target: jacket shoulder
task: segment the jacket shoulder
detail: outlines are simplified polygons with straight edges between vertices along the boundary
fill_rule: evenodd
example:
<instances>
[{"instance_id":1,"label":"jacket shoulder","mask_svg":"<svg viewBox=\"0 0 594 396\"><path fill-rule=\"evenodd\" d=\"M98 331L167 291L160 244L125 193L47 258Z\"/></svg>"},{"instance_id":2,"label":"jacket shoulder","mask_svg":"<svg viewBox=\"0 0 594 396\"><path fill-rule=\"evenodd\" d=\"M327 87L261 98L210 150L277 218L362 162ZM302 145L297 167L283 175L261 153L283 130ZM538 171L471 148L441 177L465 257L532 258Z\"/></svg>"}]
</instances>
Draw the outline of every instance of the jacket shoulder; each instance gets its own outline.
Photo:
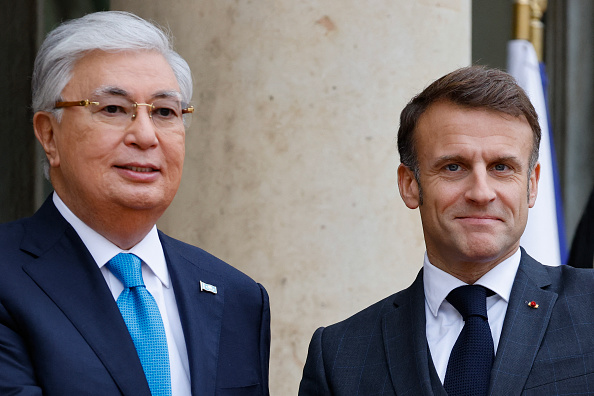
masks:
<instances>
[{"instance_id":1,"label":"jacket shoulder","mask_svg":"<svg viewBox=\"0 0 594 396\"><path fill-rule=\"evenodd\" d=\"M20 249L26 232L26 219L21 219L12 222L0 224L0 272L5 273L9 268L14 268L15 264L21 263L20 257L25 253Z\"/></svg>"},{"instance_id":2,"label":"jacket shoulder","mask_svg":"<svg viewBox=\"0 0 594 396\"><path fill-rule=\"evenodd\" d=\"M167 256L170 252L174 252L182 257L189 262L199 267L204 271L208 272L225 279L227 283L231 282L237 285L242 285L248 287L255 287L259 285L251 278L236 268L213 255L198 247L176 239L171 237L160 231L159 236Z\"/></svg>"},{"instance_id":3,"label":"jacket shoulder","mask_svg":"<svg viewBox=\"0 0 594 396\"><path fill-rule=\"evenodd\" d=\"M572 295L576 294L583 295L589 295L594 301L594 269L576 268L567 265L555 266L557 267L544 266L552 280L550 290L554 291L562 295Z\"/></svg>"},{"instance_id":4,"label":"jacket shoulder","mask_svg":"<svg viewBox=\"0 0 594 396\"><path fill-rule=\"evenodd\" d=\"M530 279L536 286L552 292L558 293L560 297L566 295L591 293L590 292L594 293L594 269L588 268L577 268L567 265L551 266L543 264L533 258L522 249L522 257L516 278L521 277L520 273Z\"/></svg>"},{"instance_id":5,"label":"jacket shoulder","mask_svg":"<svg viewBox=\"0 0 594 396\"><path fill-rule=\"evenodd\" d=\"M24 225L27 219L20 219L14 221L0 224L0 245L4 251L6 246L14 246L16 241L18 243L22 237L24 230Z\"/></svg>"},{"instance_id":6,"label":"jacket shoulder","mask_svg":"<svg viewBox=\"0 0 594 396\"><path fill-rule=\"evenodd\" d=\"M389 296L375 303L347 318L337 323L330 325L324 329L324 338L343 337L347 335L351 337L368 336L373 333L381 331L382 321L383 317L388 313L392 312L399 306L406 303L409 299L411 294L411 289L407 288Z\"/></svg>"}]
</instances>

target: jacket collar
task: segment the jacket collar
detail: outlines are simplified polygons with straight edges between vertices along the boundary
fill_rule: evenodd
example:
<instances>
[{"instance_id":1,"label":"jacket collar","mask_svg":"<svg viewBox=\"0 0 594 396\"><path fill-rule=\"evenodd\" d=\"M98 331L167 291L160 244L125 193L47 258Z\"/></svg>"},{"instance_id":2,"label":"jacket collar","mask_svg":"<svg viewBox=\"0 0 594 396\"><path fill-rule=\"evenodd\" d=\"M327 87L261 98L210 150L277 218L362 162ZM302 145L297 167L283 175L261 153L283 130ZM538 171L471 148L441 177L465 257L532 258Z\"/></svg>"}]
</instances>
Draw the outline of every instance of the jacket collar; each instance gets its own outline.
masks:
<instances>
[{"instance_id":1,"label":"jacket collar","mask_svg":"<svg viewBox=\"0 0 594 396\"><path fill-rule=\"evenodd\" d=\"M23 269L61 310L67 318L80 333L110 373L124 395L151 395L137 354L122 317L99 269L88 251L74 230L56 209L50 196L34 216L25 221L25 233L20 248L34 258L23 265Z\"/></svg>"},{"instance_id":2,"label":"jacket collar","mask_svg":"<svg viewBox=\"0 0 594 396\"><path fill-rule=\"evenodd\" d=\"M447 395L438 377L432 362L426 338L425 323L425 301L423 287L423 271L421 270L412 285L396 295L394 302L395 310L385 315L382 324L382 330L384 338L385 351L389 367L390 375L396 394L437 395Z\"/></svg>"},{"instance_id":3,"label":"jacket collar","mask_svg":"<svg viewBox=\"0 0 594 396\"><path fill-rule=\"evenodd\" d=\"M491 374L490 395L521 394L527 378L547 328L558 295L546 289L551 285L550 277L545 267L531 257L522 248L522 258L513 284L497 353ZM423 274L422 269L416 279L410 287L396 294L394 301L395 310L386 314L383 319L382 326L386 356L388 361L391 379L397 394L446 395L434 369L426 339L425 323L425 306L423 284ZM539 305L538 309L531 308L527 303L535 300Z\"/></svg>"},{"instance_id":4,"label":"jacket collar","mask_svg":"<svg viewBox=\"0 0 594 396\"><path fill-rule=\"evenodd\" d=\"M197 395L211 395L216 393L216 375L218 364L218 355L223 315L225 287L224 280L217 274L209 270L204 261L199 260L196 255L188 256L180 252L179 246L174 248L173 244L183 244L159 232L159 236L162 242L175 294L187 348L190 367L192 394ZM201 282L207 287L216 286L216 294L211 291L201 291Z\"/></svg>"},{"instance_id":5,"label":"jacket collar","mask_svg":"<svg viewBox=\"0 0 594 396\"><path fill-rule=\"evenodd\" d=\"M497 353L491 374L490 394L498 395L521 394L524 387L535 358L544 337L558 294L547 289L552 283L546 268L531 257L522 248L522 258L512 289ZM528 306L533 300L538 304L538 310Z\"/></svg>"}]
</instances>

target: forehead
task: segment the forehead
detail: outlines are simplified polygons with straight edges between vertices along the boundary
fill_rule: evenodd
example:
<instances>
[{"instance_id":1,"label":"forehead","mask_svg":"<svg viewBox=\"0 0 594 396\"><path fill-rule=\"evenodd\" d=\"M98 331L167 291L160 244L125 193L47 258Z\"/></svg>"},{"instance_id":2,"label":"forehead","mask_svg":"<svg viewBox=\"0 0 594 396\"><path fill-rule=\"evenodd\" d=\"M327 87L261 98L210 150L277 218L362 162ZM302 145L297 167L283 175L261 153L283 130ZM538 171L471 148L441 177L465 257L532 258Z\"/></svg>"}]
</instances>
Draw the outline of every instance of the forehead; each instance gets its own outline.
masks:
<instances>
[{"instance_id":1,"label":"forehead","mask_svg":"<svg viewBox=\"0 0 594 396\"><path fill-rule=\"evenodd\" d=\"M500 112L483 108L471 108L457 105L450 102L442 101L433 104L420 116L415 132L415 146L420 158L430 156L460 155L465 156L485 155L500 156L514 156L528 160L532 149L533 141L533 132L528 122L523 116L516 117Z\"/></svg>"},{"instance_id":2,"label":"forehead","mask_svg":"<svg viewBox=\"0 0 594 396\"><path fill-rule=\"evenodd\" d=\"M73 68L70 80L62 92L63 98L70 100L86 99L90 95L104 87L116 87L128 93L135 99L144 99L152 97L161 92L180 92L179 86L172 69L163 55L155 51L125 51L112 53L101 51L91 51L76 62Z\"/></svg>"}]
</instances>

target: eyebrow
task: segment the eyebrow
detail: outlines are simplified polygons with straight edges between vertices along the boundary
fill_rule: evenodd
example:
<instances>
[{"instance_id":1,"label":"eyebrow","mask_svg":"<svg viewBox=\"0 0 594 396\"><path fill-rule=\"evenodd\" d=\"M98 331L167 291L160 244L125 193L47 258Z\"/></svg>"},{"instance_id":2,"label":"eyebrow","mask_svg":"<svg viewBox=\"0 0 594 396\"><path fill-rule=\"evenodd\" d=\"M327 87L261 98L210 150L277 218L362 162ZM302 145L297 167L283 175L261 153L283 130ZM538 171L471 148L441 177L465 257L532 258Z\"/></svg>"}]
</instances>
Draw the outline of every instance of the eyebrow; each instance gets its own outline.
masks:
<instances>
[{"instance_id":1,"label":"eyebrow","mask_svg":"<svg viewBox=\"0 0 594 396\"><path fill-rule=\"evenodd\" d=\"M499 157L492 161L490 162L501 163L513 163L518 171L523 171L524 169L524 164L517 156L513 156L511 155L509 156L505 156Z\"/></svg>"},{"instance_id":2,"label":"eyebrow","mask_svg":"<svg viewBox=\"0 0 594 396\"><path fill-rule=\"evenodd\" d=\"M132 101L131 94L125 90L119 87L115 86L102 86L93 91L93 95L111 95L124 97ZM151 95L150 99L160 98L158 99L167 98L173 98L177 99L181 101L181 95L178 91L172 90L165 90L163 91L158 91Z\"/></svg>"},{"instance_id":3,"label":"eyebrow","mask_svg":"<svg viewBox=\"0 0 594 396\"><path fill-rule=\"evenodd\" d=\"M445 163L452 162L459 162L464 163L468 161L465 157L455 154L457 155L447 155L439 157L433 164L434 167L438 167ZM521 170L523 168L522 163L517 156L510 155L508 156L500 156L493 159L489 160L489 163L499 163L512 162L518 166Z\"/></svg>"},{"instance_id":4,"label":"eyebrow","mask_svg":"<svg viewBox=\"0 0 594 396\"><path fill-rule=\"evenodd\" d=\"M462 162L462 163L466 162L466 159L460 155L446 155L444 156L438 157L431 165L432 168L438 168L445 164L445 163L454 162Z\"/></svg>"}]
</instances>

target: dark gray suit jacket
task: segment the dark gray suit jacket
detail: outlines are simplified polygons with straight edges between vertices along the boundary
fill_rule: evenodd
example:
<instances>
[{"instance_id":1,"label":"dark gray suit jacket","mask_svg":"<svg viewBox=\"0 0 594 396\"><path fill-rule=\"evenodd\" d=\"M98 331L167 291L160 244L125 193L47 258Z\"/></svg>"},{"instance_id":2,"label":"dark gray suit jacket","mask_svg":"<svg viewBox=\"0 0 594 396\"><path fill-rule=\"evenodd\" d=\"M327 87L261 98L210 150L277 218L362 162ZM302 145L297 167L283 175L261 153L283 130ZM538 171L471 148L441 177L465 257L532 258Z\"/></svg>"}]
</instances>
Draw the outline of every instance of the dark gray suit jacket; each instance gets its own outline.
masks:
<instances>
[{"instance_id":1,"label":"dark gray suit jacket","mask_svg":"<svg viewBox=\"0 0 594 396\"><path fill-rule=\"evenodd\" d=\"M594 394L594 271L563 266L551 267L540 264L522 250L522 258L513 286L498 348L491 375L490 395L537 395ZM299 391L300 396L327 395L446 395L433 365L426 339L424 290L421 272L410 287L375 304L340 323L317 330L312 339ZM532 300L540 304L537 309L527 306Z\"/></svg>"},{"instance_id":2,"label":"dark gray suit jacket","mask_svg":"<svg viewBox=\"0 0 594 396\"><path fill-rule=\"evenodd\" d=\"M98 267L77 234L56 209L50 197L33 217L0 225L0 395L86 395L109 396L113 395L150 396L149 388L133 343L114 299ZM198 248L191 246L159 233L175 294L188 353L192 395L268 395L268 366L270 339L270 318L268 297L264 288L237 270ZM217 286L217 294L200 291L200 281Z\"/></svg>"}]
</instances>

